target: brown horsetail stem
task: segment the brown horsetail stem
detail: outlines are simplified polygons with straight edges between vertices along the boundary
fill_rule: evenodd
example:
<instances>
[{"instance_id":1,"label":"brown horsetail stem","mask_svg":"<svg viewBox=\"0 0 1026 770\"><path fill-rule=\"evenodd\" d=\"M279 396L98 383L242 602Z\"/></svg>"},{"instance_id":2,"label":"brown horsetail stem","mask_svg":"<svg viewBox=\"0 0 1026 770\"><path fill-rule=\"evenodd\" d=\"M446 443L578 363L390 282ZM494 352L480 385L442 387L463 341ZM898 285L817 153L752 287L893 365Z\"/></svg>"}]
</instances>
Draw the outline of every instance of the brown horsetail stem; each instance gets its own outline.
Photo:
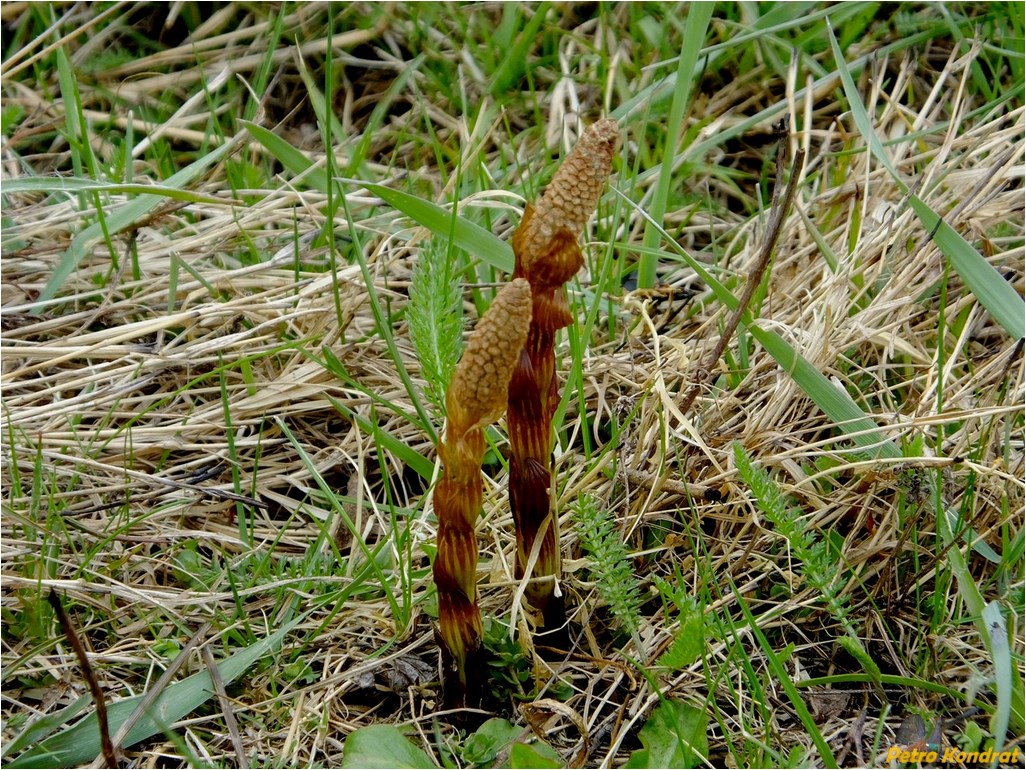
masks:
<instances>
[{"instance_id":1,"label":"brown horsetail stem","mask_svg":"<svg viewBox=\"0 0 1026 770\"><path fill-rule=\"evenodd\" d=\"M468 677L468 672L481 670L482 621L477 601L476 574L478 555L475 525L482 506L483 491L480 466L486 449L484 428L500 417L506 407L507 391L512 373L528 335L532 305L531 288L526 280L516 278L502 289L478 323L453 374L446 396L448 421L445 439L438 448L444 469L434 491L434 508L438 521L437 554L432 568L439 601L439 628L443 650L445 701L451 709L480 702L481 675Z\"/></svg>"},{"instance_id":2,"label":"brown horsetail stem","mask_svg":"<svg viewBox=\"0 0 1026 770\"><path fill-rule=\"evenodd\" d=\"M610 170L620 135L615 120L605 119L594 123L580 138L535 206L527 204L522 221L511 239L516 260L513 278L527 278L531 287L532 314L529 332L510 382L507 419L511 446L509 491L517 544L516 578L523 579L537 548L536 561L530 576L554 578L529 582L524 593L528 601L541 615L540 629L551 631L563 628L566 620L562 597L554 588L561 573L558 524L554 501L553 437L551 423L559 398L555 372L555 333L573 322L564 286L584 264L577 238L595 208Z\"/></svg>"}]
</instances>

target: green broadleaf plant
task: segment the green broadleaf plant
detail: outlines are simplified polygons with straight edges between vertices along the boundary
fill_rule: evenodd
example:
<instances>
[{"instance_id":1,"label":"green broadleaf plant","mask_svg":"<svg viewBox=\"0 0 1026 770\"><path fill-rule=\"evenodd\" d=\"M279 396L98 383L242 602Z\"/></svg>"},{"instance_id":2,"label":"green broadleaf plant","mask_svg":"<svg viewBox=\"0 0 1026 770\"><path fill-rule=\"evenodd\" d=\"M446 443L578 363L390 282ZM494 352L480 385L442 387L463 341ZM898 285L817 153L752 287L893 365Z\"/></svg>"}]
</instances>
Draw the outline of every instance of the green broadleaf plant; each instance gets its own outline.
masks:
<instances>
[{"instance_id":1,"label":"green broadleaf plant","mask_svg":"<svg viewBox=\"0 0 1026 770\"><path fill-rule=\"evenodd\" d=\"M690 768L702 766L707 762L709 751L707 732L708 716L705 711L683 702L663 699L638 734L644 748L633 751L624 768Z\"/></svg>"},{"instance_id":2,"label":"green broadleaf plant","mask_svg":"<svg viewBox=\"0 0 1026 770\"><path fill-rule=\"evenodd\" d=\"M565 762L549 744L542 742L534 744L514 743L511 748L510 755L510 767L514 770L527 770L565 767Z\"/></svg>"},{"instance_id":3,"label":"green broadleaf plant","mask_svg":"<svg viewBox=\"0 0 1026 770\"><path fill-rule=\"evenodd\" d=\"M395 726L380 724L361 728L351 733L345 741L341 764L342 768L389 769L419 769L436 768L435 764L423 750L416 746Z\"/></svg>"}]
</instances>

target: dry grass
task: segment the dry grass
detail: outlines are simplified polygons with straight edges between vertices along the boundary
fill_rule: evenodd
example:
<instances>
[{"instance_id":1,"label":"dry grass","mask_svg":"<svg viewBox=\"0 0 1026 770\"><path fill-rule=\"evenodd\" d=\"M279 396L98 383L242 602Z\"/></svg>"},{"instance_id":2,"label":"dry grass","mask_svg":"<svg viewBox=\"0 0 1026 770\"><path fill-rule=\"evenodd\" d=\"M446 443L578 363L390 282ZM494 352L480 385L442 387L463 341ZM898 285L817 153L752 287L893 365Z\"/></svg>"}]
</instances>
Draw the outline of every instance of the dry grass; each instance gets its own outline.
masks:
<instances>
[{"instance_id":1,"label":"dry grass","mask_svg":"<svg viewBox=\"0 0 1026 770\"><path fill-rule=\"evenodd\" d=\"M911 458L891 462L854 452L789 374L744 331L687 415L677 407L729 313L681 261L660 263L661 288L620 291L619 273L599 281L610 254L625 275L645 226L644 215L609 192L586 235L587 268L573 294L582 318L603 293L591 339L561 345L561 376L569 395L555 451L572 650L556 665L528 655L517 663L536 676L538 704L521 709L507 696L495 709L521 725L533 718L567 760L583 750L588 767L620 764L661 694L709 710L710 763L819 764L820 758L738 606L744 599L793 680L864 671L835 641L844 632L737 477L730 445L739 441L792 499L806 527L831 543L853 623L880 670L906 683L802 688L822 734L844 764L874 764L908 714L955 717L973 688L983 710L968 720L987 732L996 697L984 682L995 671L955 583L935 521L937 509L952 508L1003 558L995 565L958 541L980 593L1010 610L1016 676L1022 676L1023 557L1024 493L1022 352L954 274L837 100L837 83L799 93L806 70L795 66L781 83L769 56L736 77L707 72L687 120L708 153L692 158L663 224L680 245L735 288L757 258L768 215L760 174L773 168L769 121L718 145L714 139L768 106L786 104L793 144L809 158L755 315L855 400ZM179 745L159 736L126 751L135 766L238 765L238 748L257 766L338 765L345 736L369 723L400 723L428 751L460 740L440 715L430 562L435 526L426 481L396 448L403 445L437 466L436 453L376 320L354 244L358 243L406 372L426 391L403 318L411 269L428 232L355 187L326 245L327 198L286 174L246 186L239 169L282 169L252 140L188 187L223 201L176 204L96 245L39 314L32 306L97 199L31 193L5 194L2 279L2 563L4 739L88 691L73 656L44 602L51 587L63 594L110 701L146 691L204 622L212 624L199 645L221 660L310 609L281 648L227 690L239 731L234 738L216 701L176 725ZM335 110L347 138L338 148L338 168L347 169L382 93L423 45L431 62L453 58L451 94L423 73L410 79L374 132L356 172L443 203L455 188L459 149L473 187L461 209L507 239L574 110L591 116L656 76L635 66L645 47L570 7L554 14L551 43L559 52L536 71L532 90L479 123L462 112L454 94L487 102L487 83L449 17L426 30L398 9L372 14L374 25L342 35ZM937 37L927 49L880 56L858 80L878 132L887 147L900 173L1023 294L1023 98L987 105L974 89L971 68L982 53ZM135 152L133 177L148 183L167 179L160 157L192 160L218 144L201 84L228 72L212 101L238 113L247 98L234 76L255 79L273 27L231 4L211 15L190 42L79 78L94 151L104 165L118 162L112 140L130 121L165 153ZM53 68L21 64L45 46L25 43L25 55L5 64L3 106L25 112L14 132L5 131L4 181L71 171ZM611 630L571 524L570 505L587 493L615 518L646 596L637 641ZM494 461L486 478L478 579L484 618L523 629L523 615L513 612L515 545L503 463ZM325 157L289 38L283 37L256 122L275 128L323 167ZM700 600L709 633L704 656L681 671L656 666L680 627L650 578L655 574ZM620 122L627 142L613 186L644 209L650 195L645 124L636 116ZM83 72L119 26L63 5L71 59ZM312 69L326 50L324 8L300 4L283 21ZM158 128L139 115L168 101L181 106ZM488 303L490 288L467 291L468 314ZM184 664L186 674L208 667L198 649ZM391 588L366 568L368 547ZM316 476L338 495L349 523L324 492ZM129 199L117 193L100 196L107 211ZM348 380L336 376L325 350L343 364Z\"/></svg>"}]
</instances>

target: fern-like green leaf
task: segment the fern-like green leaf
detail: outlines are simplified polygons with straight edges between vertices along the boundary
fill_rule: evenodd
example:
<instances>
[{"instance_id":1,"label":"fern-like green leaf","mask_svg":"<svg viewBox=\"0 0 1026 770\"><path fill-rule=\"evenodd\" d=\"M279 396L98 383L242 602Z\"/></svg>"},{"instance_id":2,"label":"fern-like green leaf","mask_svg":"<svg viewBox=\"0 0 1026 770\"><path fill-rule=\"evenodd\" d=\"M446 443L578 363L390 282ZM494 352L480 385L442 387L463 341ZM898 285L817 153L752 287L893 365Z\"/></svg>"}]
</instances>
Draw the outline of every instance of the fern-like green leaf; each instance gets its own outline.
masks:
<instances>
[{"instance_id":1,"label":"fern-like green leaf","mask_svg":"<svg viewBox=\"0 0 1026 770\"><path fill-rule=\"evenodd\" d=\"M765 470L754 465L741 444L736 442L733 446L736 466L742 479L753 492L760 510L773 526L788 542L792 553L801 563L804 575L809 584L819 592L832 613L843 626L851 637L858 639L849 617L843 596L838 592L835 580L836 565L831 558L828 543L816 538L800 519L801 512L791 505L776 483Z\"/></svg>"},{"instance_id":2,"label":"fern-like green leaf","mask_svg":"<svg viewBox=\"0 0 1026 770\"><path fill-rule=\"evenodd\" d=\"M461 289L454 263L456 253L436 240L429 240L425 244L412 276L407 316L411 339L421 364L428 397L438 411L438 415L444 414L444 401L446 389L462 350L462 314Z\"/></svg>"},{"instance_id":3,"label":"fern-like green leaf","mask_svg":"<svg viewBox=\"0 0 1026 770\"><path fill-rule=\"evenodd\" d=\"M610 611L626 630L635 635L640 627L641 589L631 565L626 545L608 512L603 510L593 496L585 495L579 499L573 513L577 523L580 542L592 561L590 570L599 594L609 607Z\"/></svg>"},{"instance_id":4,"label":"fern-like green leaf","mask_svg":"<svg viewBox=\"0 0 1026 770\"><path fill-rule=\"evenodd\" d=\"M680 627L671 644L658 660L658 664L676 671L681 670L689 666L701 657L705 651L705 634L704 619L701 609L697 607L697 603L692 602L691 607L686 611L682 611L680 617Z\"/></svg>"}]
</instances>

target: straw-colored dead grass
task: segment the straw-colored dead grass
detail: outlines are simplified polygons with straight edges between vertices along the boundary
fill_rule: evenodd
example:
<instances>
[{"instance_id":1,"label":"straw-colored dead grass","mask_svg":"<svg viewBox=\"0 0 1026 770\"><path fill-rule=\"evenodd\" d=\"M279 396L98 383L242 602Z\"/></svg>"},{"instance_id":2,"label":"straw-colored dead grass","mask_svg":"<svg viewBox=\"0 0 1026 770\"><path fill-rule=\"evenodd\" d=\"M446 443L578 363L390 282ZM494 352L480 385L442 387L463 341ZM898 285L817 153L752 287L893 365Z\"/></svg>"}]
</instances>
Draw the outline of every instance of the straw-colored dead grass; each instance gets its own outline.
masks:
<instances>
[{"instance_id":1,"label":"straw-colored dead grass","mask_svg":"<svg viewBox=\"0 0 1026 770\"><path fill-rule=\"evenodd\" d=\"M438 696L436 647L424 597L432 591L426 549L435 534L425 482L380 440L387 435L436 462L432 440L408 418L414 407L376 327L359 265L339 263L332 274L328 249L310 246L323 223L324 197L284 180L275 189L235 190L253 202L237 205L218 166L193 188L226 200L176 207L115 237L116 268L102 243L62 287L61 299L34 316L28 311L85 216L77 200L25 194L6 198L3 273L3 710L7 740L21 721L54 712L86 690L74 657L37 608L50 587L61 591L91 649L91 661L111 700L144 691L173 656L159 642L184 643L206 620L216 656L275 630L295 596L301 605L352 583L365 559L340 515L334 514L286 429L345 503L354 528L371 548L385 542L381 564L409 581L410 619L401 625L375 585L313 615L292 634L281 653L229 690L246 754L263 765L338 764L343 740L353 729L380 721L407 724L430 747ZM834 644L841 631L737 479L729 445L739 440L795 501L809 530L837 536L852 616L881 671L963 691L993 670L949 575L921 477L940 467L943 502L956 511L971 494L971 527L998 551L1023 527L1023 363L1019 350L946 266L887 173L868 152L827 88L800 100L791 83L785 96L795 130L790 142L809 154L794 209L786 219L759 318L856 399L888 437L904 445L922 440L936 460L889 463L845 452L832 425L769 355L745 336L687 415L676 407L727 315L687 270L666 266L663 289L610 296L613 335L595 338L581 356L583 392L571 394L556 457L561 510L585 492L598 498L620 525L646 592L652 575L681 575L693 595L711 597L706 612L733 619L738 635L711 636L703 661L659 677L661 693L699 705L715 700L722 722L710 726L711 761L717 765L741 736L815 753L738 611L738 595L750 598L764 634L782 651L793 679L862 670ZM972 55L876 61L860 82L882 137L939 128L888 148L899 171L1023 293L1023 109L976 113L967 75ZM542 701L531 714L568 758L584 748L589 767L621 762L658 697L621 653L591 584L568 516L562 517L567 604L575 612L574 649L554 670L574 690L561 708ZM767 217L738 214L758 198L754 182L705 175L690 181L703 204L672 211L665 224L683 246L727 274L743 274L756 259ZM116 67L101 76L142 102L229 70L249 75L267 34L257 25ZM349 201L378 296L390 313L401 360L416 379L419 369L401 313L422 230L359 191ZM432 119L444 142L469 144L486 167L505 150L504 129L473 127L411 91L412 116L397 113L375 138L368 171L392 177L388 164L404 167L437 196L452 185L407 134ZM882 747L892 744L902 706L955 715L963 706L926 689L854 686L837 696L809 694L823 734L846 762L874 763L854 725L884 720ZM479 580L483 616L501 624L513 621L515 543L503 469L495 464L486 479ZM700 140L765 105L757 71L698 96L691 120L706 121ZM177 727L194 756L226 766L239 762L219 708L211 707ZM376 46L344 61L393 77L408 19L346 35L345 52L366 39ZM673 640L677 624L655 597L643 606L642 662L652 666ZM629 208L613 223L608 208L591 233L590 253L601 254L604 238L639 242L645 220ZM179 147L197 147L208 104L201 98L159 130ZM19 84L4 95L34 113L21 131L62 119L61 105ZM357 135L374 86L345 81L339 118ZM708 163L759 169L771 148L711 152ZM179 761L173 744L155 738L129 751L138 765ZM566 80L543 107L558 126L568 103L596 104L599 92L564 93ZM33 174L67 169L66 147L55 141L52 152L27 159ZM970 567L986 599L998 596L993 564L971 554ZM342 381L321 364L328 348L360 387ZM739 643L766 690L752 693L738 655ZM645 186L620 177L613 184L644 206ZM299 83L292 54L279 57L281 83ZM292 21L314 25L320 9L300 4ZM277 88L267 112L306 107L279 102L288 89ZM1022 565L1001 579L1022 596ZM687 288L700 292L688 310L672 312ZM584 453L609 441L610 424L620 439L613 451ZM516 148L532 171L540 146ZM8 156L4 179L26 173ZM565 46L595 31L586 21ZM87 107L103 101L99 90L83 94ZM310 58L325 48L323 38L303 51ZM412 537L408 558L396 526ZM197 652L185 671L205 667ZM935 287L946 278L947 307ZM553 681L538 659L539 682Z\"/></svg>"}]
</instances>

